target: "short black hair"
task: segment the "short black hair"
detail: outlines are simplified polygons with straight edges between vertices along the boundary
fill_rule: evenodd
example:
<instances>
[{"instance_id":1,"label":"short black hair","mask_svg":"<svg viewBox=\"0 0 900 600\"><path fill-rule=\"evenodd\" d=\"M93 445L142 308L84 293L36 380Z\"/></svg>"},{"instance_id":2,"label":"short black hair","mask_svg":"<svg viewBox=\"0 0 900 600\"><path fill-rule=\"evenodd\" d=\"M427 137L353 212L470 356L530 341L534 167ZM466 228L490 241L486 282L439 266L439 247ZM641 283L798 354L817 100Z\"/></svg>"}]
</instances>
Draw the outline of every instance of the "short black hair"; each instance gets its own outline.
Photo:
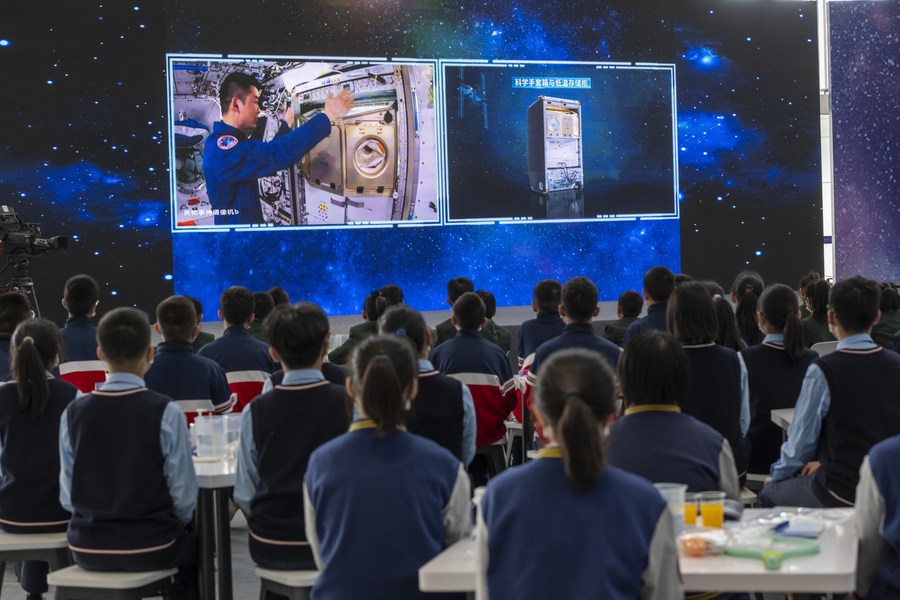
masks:
<instances>
[{"instance_id":1,"label":"short black hair","mask_svg":"<svg viewBox=\"0 0 900 600\"><path fill-rule=\"evenodd\" d=\"M674 274L674 278L676 287L682 283L693 281L697 281L694 277L688 274L684 273L678 273Z\"/></svg>"},{"instance_id":2,"label":"short black hair","mask_svg":"<svg viewBox=\"0 0 900 600\"><path fill-rule=\"evenodd\" d=\"M254 295L247 288L240 286L233 286L226 289L222 294L220 298L220 308L223 320L232 325L244 325L254 313L255 305Z\"/></svg>"},{"instance_id":3,"label":"short black hair","mask_svg":"<svg viewBox=\"0 0 900 600\"><path fill-rule=\"evenodd\" d=\"M330 329L328 319L321 307L309 302L300 302L292 306L283 304L276 306L266 318L263 325L270 344L278 354L283 365L288 369L298 369L313 366L322 354L326 337Z\"/></svg>"},{"instance_id":4,"label":"short black hair","mask_svg":"<svg viewBox=\"0 0 900 600\"><path fill-rule=\"evenodd\" d=\"M70 314L77 317L87 316L98 301L99 297L99 287L96 281L88 275L84 274L80 274L69 278L66 282L64 288L64 298L66 301L67 309Z\"/></svg>"},{"instance_id":5,"label":"short black hair","mask_svg":"<svg viewBox=\"0 0 900 600\"><path fill-rule=\"evenodd\" d=\"M675 277L671 270L663 266L655 266L646 272L643 279L643 288L649 296L654 302L666 302L675 288Z\"/></svg>"},{"instance_id":6,"label":"short black hair","mask_svg":"<svg viewBox=\"0 0 900 600\"><path fill-rule=\"evenodd\" d=\"M459 296L452 306L453 313L459 327L464 330L479 330L484 322L486 312L486 308L484 302L478 295L473 292L466 292Z\"/></svg>"},{"instance_id":7,"label":"short black hair","mask_svg":"<svg viewBox=\"0 0 900 600\"><path fill-rule=\"evenodd\" d=\"M882 313L900 310L900 295L895 287L889 283L885 282L881 284L882 292L880 306Z\"/></svg>"},{"instance_id":8,"label":"short black hair","mask_svg":"<svg viewBox=\"0 0 900 600\"><path fill-rule=\"evenodd\" d=\"M469 292L474 292L474 283L466 277L457 277L449 281L447 285L447 294L451 303L455 303L458 298L463 294Z\"/></svg>"},{"instance_id":9,"label":"short black hair","mask_svg":"<svg viewBox=\"0 0 900 600\"><path fill-rule=\"evenodd\" d=\"M591 321L598 303L599 293L594 283L586 277L581 276L570 279L563 287L561 297L561 303L565 309L567 315L572 321L581 322L587 322Z\"/></svg>"},{"instance_id":10,"label":"short black hair","mask_svg":"<svg viewBox=\"0 0 900 600\"><path fill-rule=\"evenodd\" d=\"M405 305L396 305L388 308L379 318L379 334L393 334L407 338L413 346L417 355L424 350L427 337L427 325L421 313L412 308Z\"/></svg>"},{"instance_id":11,"label":"short black hair","mask_svg":"<svg viewBox=\"0 0 900 600\"><path fill-rule=\"evenodd\" d=\"M276 286L269 289L268 292L274 301L275 305L284 304L290 304L288 293L281 286Z\"/></svg>"},{"instance_id":12,"label":"short black hair","mask_svg":"<svg viewBox=\"0 0 900 600\"><path fill-rule=\"evenodd\" d=\"M829 307L844 330L853 333L863 332L870 329L877 316L880 307L881 289L877 282L860 276L854 276L840 280L832 287L829 298Z\"/></svg>"},{"instance_id":13,"label":"short black hair","mask_svg":"<svg viewBox=\"0 0 900 600\"><path fill-rule=\"evenodd\" d=\"M219 88L219 97L220 107L223 114L228 113L231 102L234 97L238 97L242 102L246 100L251 87L261 88L260 84L255 77L245 73L237 72L233 72L226 76L221 82Z\"/></svg>"},{"instance_id":14,"label":"short black hair","mask_svg":"<svg viewBox=\"0 0 900 600\"><path fill-rule=\"evenodd\" d=\"M719 327L717 314L712 298L704 285L698 282L687 282L677 287L669 300L667 308L667 329L681 344L699 344L711 342L717 339Z\"/></svg>"},{"instance_id":15,"label":"short black hair","mask_svg":"<svg viewBox=\"0 0 900 600\"><path fill-rule=\"evenodd\" d=\"M265 291L258 291L253 293L254 303L254 312L255 320L263 321L276 305L271 295Z\"/></svg>"},{"instance_id":16,"label":"short black hair","mask_svg":"<svg viewBox=\"0 0 900 600\"><path fill-rule=\"evenodd\" d=\"M638 334L630 340L623 352L618 367L619 379L626 402L632 404L674 404L679 405L686 399L689 387L690 365L687 354L675 338L668 333L652 330Z\"/></svg>"},{"instance_id":17,"label":"short black hair","mask_svg":"<svg viewBox=\"0 0 900 600\"><path fill-rule=\"evenodd\" d=\"M32 308L26 296L19 292L7 292L0 295L0 338L7 339L11 338L17 326L22 322L32 318Z\"/></svg>"},{"instance_id":18,"label":"short black hair","mask_svg":"<svg viewBox=\"0 0 900 600\"><path fill-rule=\"evenodd\" d=\"M115 309L106 314L99 322L97 332L98 343L106 361L114 366L130 364L140 359L150 346L150 324L146 313L130 307L124 307Z\"/></svg>"},{"instance_id":19,"label":"short black hair","mask_svg":"<svg viewBox=\"0 0 900 600\"><path fill-rule=\"evenodd\" d=\"M201 302L197 299L193 297L185 296L193 303L199 324L201 320L203 315L203 306Z\"/></svg>"},{"instance_id":20,"label":"short black hair","mask_svg":"<svg viewBox=\"0 0 900 600\"><path fill-rule=\"evenodd\" d=\"M477 290L475 293L481 298L485 305L485 318L492 319L496 314L496 300L493 294L486 290Z\"/></svg>"},{"instance_id":21,"label":"short black hair","mask_svg":"<svg viewBox=\"0 0 900 600\"><path fill-rule=\"evenodd\" d=\"M539 311L551 312L558 313L558 308L561 302L562 285L558 280L551 279L540 280L534 287L533 292L533 300Z\"/></svg>"},{"instance_id":22,"label":"short black hair","mask_svg":"<svg viewBox=\"0 0 900 600\"><path fill-rule=\"evenodd\" d=\"M160 302L156 310L156 318L163 337L167 341L189 342L194 329L198 323L196 309L191 299L184 296L173 295Z\"/></svg>"},{"instance_id":23,"label":"short black hair","mask_svg":"<svg viewBox=\"0 0 900 600\"><path fill-rule=\"evenodd\" d=\"M622 293L618 299L618 305L622 312L623 317L633 318L639 315L643 307L643 297L637 291L629 290Z\"/></svg>"}]
</instances>

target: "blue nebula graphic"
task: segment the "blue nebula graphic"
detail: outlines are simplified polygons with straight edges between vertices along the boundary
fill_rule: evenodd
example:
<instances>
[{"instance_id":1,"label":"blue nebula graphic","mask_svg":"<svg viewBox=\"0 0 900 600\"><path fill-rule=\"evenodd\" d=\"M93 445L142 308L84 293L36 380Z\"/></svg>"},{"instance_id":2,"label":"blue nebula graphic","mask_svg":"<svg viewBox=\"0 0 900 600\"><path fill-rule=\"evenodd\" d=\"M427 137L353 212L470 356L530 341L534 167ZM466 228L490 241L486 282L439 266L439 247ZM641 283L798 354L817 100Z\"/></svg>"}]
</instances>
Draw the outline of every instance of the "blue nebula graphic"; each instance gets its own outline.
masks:
<instances>
[{"instance_id":1,"label":"blue nebula graphic","mask_svg":"<svg viewBox=\"0 0 900 600\"><path fill-rule=\"evenodd\" d=\"M691 63L694 68L700 71L709 71L724 67L726 62L724 58L720 57L716 50L710 45L702 45L702 46L690 48L681 56L686 60Z\"/></svg>"}]
</instances>

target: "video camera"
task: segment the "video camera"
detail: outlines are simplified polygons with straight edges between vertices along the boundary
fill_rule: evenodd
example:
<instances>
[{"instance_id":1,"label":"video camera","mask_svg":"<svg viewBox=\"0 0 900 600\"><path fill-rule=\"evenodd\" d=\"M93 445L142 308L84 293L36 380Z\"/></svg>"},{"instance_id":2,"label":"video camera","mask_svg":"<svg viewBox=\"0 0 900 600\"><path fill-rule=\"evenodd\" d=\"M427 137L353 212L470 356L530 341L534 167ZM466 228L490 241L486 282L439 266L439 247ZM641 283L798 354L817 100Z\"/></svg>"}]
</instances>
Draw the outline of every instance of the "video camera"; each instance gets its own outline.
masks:
<instances>
[{"instance_id":1,"label":"video camera","mask_svg":"<svg viewBox=\"0 0 900 600\"><path fill-rule=\"evenodd\" d=\"M10 261L22 258L29 258L39 256L51 250L63 250L67 248L68 238L63 236L55 236L47 238L42 237L42 228L38 223L26 223L16 214L15 210L3 204L0 208L0 255L6 256Z\"/></svg>"}]
</instances>

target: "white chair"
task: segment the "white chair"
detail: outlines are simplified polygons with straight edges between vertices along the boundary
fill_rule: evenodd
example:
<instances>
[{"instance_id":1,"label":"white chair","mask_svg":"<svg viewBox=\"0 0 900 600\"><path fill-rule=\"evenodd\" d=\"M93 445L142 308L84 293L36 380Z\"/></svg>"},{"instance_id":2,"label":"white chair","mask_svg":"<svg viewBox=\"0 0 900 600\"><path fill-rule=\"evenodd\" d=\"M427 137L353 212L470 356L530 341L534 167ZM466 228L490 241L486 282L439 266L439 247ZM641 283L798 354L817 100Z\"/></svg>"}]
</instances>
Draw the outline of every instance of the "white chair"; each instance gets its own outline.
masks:
<instances>
[{"instance_id":1,"label":"white chair","mask_svg":"<svg viewBox=\"0 0 900 600\"><path fill-rule=\"evenodd\" d=\"M261 581L259 600L268 600L270 593L285 596L290 600L308 600L312 589L319 572L314 570L287 571L273 570L257 567L254 571Z\"/></svg>"},{"instance_id":2,"label":"white chair","mask_svg":"<svg viewBox=\"0 0 900 600\"><path fill-rule=\"evenodd\" d=\"M52 572L48 576L48 584L55 587L55 600L140 600L144 598L160 596L164 598L171 598L173 576L178 572L176 568L146 572L121 572L89 571L76 566L72 566Z\"/></svg>"},{"instance_id":3,"label":"white chair","mask_svg":"<svg viewBox=\"0 0 900 600\"><path fill-rule=\"evenodd\" d=\"M811 350L817 353L821 357L836 351L837 341L828 341L814 344L811 346Z\"/></svg>"},{"instance_id":4,"label":"white chair","mask_svg":"<svg viewBox=\"0 0 900 600\"><path fill-rule=\"evenodd\" d=\"M71 556L67 546L66 532L50 533L15 534L0 531L0 586L2 586L6 563L20 561L40 561L48 563L52 572L72 564Z\"/></svg>"}]
</instances>

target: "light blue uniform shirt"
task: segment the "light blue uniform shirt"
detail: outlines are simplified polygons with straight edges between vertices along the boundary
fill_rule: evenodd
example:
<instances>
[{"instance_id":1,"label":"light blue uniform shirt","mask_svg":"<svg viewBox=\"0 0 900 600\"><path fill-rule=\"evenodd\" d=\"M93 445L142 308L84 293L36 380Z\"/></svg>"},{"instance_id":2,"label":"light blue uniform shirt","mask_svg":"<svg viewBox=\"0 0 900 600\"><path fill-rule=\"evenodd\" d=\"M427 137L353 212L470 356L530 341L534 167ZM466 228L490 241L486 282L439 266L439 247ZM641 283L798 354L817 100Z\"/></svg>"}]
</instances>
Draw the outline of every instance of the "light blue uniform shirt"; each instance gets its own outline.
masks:
<instances>
[{"instance_id":1,"label":"light blue uniform shirt","mask_svg":"<svg viewBox=\"0 0 900 600\"><path fill-rule=\"evenodd\" d=\"M198 487L192 461L190 443L184 415L178 404L172 400L165 408L161 419L160 430L160 441L161 451L164 458L163 470L173 504L174 515L185 525L191 521L197 503ZM60 479L60 504L70 512L74 512L71 500L71 486L74 457L68 429L67 408L61 416L59 449L61 462ZM98 387L100 391L117 392L146 387L142 378L130 373L109 373L105 382Z\"/></svg>"},{"instance_id":2,"label":"light blue uniform shirt","mask_svg":"<svg viewBox=\"0 0 900 600\"><path fill-rule=\"evenodd\" d=\"M236 477L233 496L234 501L246 514L250 515L250 504L252 499L261 485L261 481L258 470L258 455L253 434L252 413L248 406L242 411L241 424L240 446L236 466ZM288 386L299 386L324 381L324 376L320 370L314 369L300 369L285 372L281 385ZM270 377L264 386L263 393L274 389Z\"/></svg>"},{"instance_id":3,"label":"light blue uniform shirt","mask_svg":"<svg viewBox=\"0 0 900 600\"><path fill-rule=\"evenodd\" d=\"M782 444L780 457L772 466L770 472L773 481L779 481L793 477L800 470L814 457L820 435L822 423L830 408L830 391L824 373L816 363L810 365L805 375L795 408L794 416L787 433L787 440ZM878 347L868 333L851 335L837 342L837 350L868 350Z\"/></svg>"},{"instance_id":4,"label":"light blue uniform shirt","mask_svg":"<svg viewBox=\"0 0 900 600\"><path fill-rule=\"evenodd\" d=\"M749 390L749 384L748 371L742 355L738 353L740 368L741 405L740 410L739 424L742 436L746 436L749 429L751 419L750 415Z\"/></svg>"},{"instance_id":5,"label":"light blue uniform shirt","mask_svg":"<svg viewBox=\"0 0 900 600\"><path fill-rule=\"evenodd\" d=\"M464 412L463 417L462 456L464 465L468 465L474 457L476 449L475 441L476 437L476 421L474 403L473 398L470 391L466 385L462 383L462 400ZM435 370L434 366L430 361L423 359L418 359L418 369L420 373Z\"/></svg>"}]
</instances>

